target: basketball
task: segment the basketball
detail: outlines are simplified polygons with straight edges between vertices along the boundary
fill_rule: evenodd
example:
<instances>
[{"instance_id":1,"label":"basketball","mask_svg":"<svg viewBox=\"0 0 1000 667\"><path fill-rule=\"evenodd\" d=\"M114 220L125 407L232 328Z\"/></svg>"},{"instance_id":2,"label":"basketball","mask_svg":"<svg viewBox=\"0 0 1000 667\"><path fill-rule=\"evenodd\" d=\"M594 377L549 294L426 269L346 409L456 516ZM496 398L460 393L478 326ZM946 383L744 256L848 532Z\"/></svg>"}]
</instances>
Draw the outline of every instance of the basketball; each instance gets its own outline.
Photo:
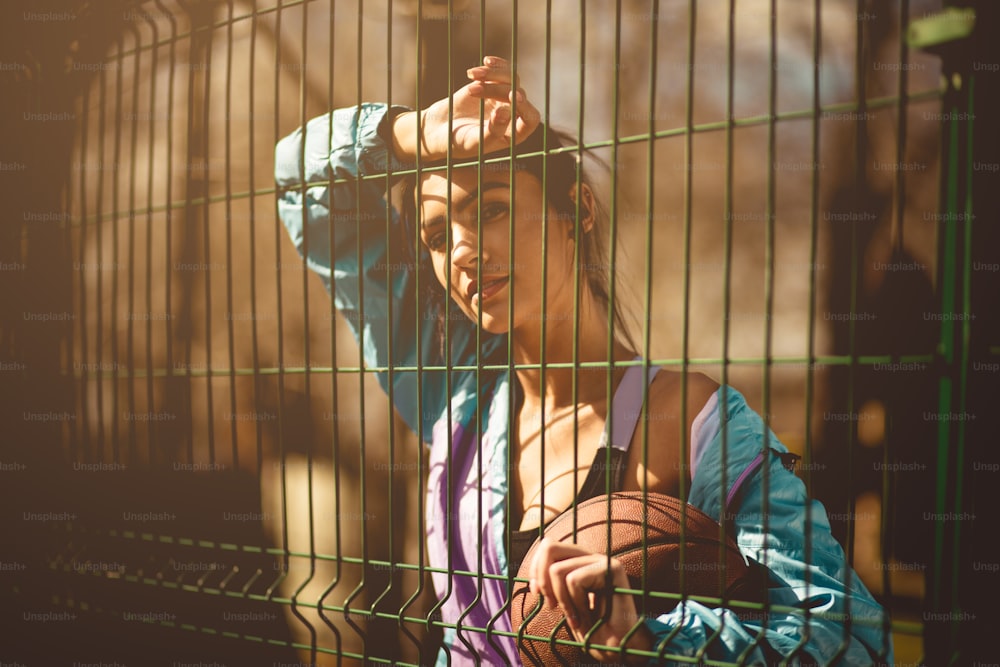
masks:
<instances>
[{"instance_id":1,"label":"basketball","mask_svg":"<svg viewBox=\"0 0 1000 667\"><path fill-rule=\"evenodd\" d=\"M690 504L685 508L684 561L682 565L680 551L682 501L662 494L634 492L620 492L593 498L575 507L576 522L575 543L594 552L608 553L608 522L610 514L611 554L622 562L632 588L642 588L642 574L645 569L647 590L703 596L747 598L740 594L750 569L734 541L727 535L723 558L720 542L720 525ZM527 665L575 665L593 660L574 646L556 644L550 638L576 641L566 624L561 610L543 607L531 618L540 596L531 593L527 583L517 582L512 596L511 620L523 662ZM574 510L569 510L553 520L544 534L554 541L574 541ZM677 600L646 596L645 615L655 617L676 607ZM528 570L538 546L537 540L524 559L517 578L529 579ZM642 613L641 600L636 600L637 610ZM544 640L526 638L529 636L548 638Z\"/></svg>"}]
</instances>

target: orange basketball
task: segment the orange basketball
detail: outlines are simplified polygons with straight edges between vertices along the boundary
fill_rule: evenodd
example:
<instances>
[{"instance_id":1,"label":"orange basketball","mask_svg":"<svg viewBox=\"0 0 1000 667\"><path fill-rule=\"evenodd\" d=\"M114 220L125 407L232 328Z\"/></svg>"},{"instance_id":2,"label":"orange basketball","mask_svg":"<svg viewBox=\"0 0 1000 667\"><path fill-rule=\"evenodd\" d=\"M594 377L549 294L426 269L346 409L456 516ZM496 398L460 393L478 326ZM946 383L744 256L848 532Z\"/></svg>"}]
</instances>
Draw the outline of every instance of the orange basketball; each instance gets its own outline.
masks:
<instances>
[{"instance_id":1,"label":"orange basketball","mask_svg":"<svg viewBox=\"0 0 1000 667\"><path fill-rule=\"evenodd\" d=\"M574 540L573 509L554 519L544 533L550 539L576 543L595 552L608 553L608 525L610 504L611 540L610 554L621 561L629 578L631 588L642 588L642 571L647 573L647 590L691 595L721 597L740 588L749 571L748 563L733 540L727 535L725 549L721 549L719 523L689 504L685 509L684 562L680 560L682 501L669 496L652 493L645 496L640 492L619 492L593 498L575 507L576 531ZM543 607L527 623L540 597L530 592L527 584L518 582L513 593L511 607L511 618L513 630L520 633L518 646L525 665L575 665L592 659L575 647L557 644L550 638L574 641L560 610ZM646 596L645 613L654 617L675 607L678 600ZM529 579L527 571L538 545L537 540L524 558L518 578ZM684 575L683 592L680 583L682 571ZM547 639L527 639L528 635Z\"/></svg>"}]
</instances>

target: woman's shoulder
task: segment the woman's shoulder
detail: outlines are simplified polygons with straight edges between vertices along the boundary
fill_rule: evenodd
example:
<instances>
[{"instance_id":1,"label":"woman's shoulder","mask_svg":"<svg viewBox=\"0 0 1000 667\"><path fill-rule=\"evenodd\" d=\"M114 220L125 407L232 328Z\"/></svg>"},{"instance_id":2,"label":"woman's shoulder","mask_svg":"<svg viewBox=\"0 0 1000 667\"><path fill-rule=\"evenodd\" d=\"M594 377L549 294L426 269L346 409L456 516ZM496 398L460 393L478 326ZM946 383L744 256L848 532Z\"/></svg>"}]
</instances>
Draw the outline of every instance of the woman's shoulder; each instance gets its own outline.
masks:
<instances>
[{"instance_id":1,"label":"woman's shoulder","mask_svg":"<svg viewBox=\"0 0 1000 667\"><path fill-rule=\"evenodd\" d=\"M711 401L720 385L703 373L691 372L685 373L661 368L649 385L645 413L649 426L644 436L642 428L636 428L630 448L631 452L626 473L626 489L641 488L646 483L650 491L676 495L681 471L689 472L688 467L681 462L682 451L690 450L690 441L682 446L681 433L687 441L692 431L692 425L702 411ZM648 470L641 464L642 441L644 437L648 438ZM682 429L679 421L683 418L685 422Z\"/></svg>"},{"instance_id":2,"label":"woman's shoulder","mask_svg":"<svg viewBox=\"0 0 1000 667\"><path fill-rule=\"evenodd\" d=\"M659 411L661 418L680 418L682 401L686 406L685 415L689 426L718 390L721 385L701 372L685 372L662 368L657 373L649 387L648 402L651 420L654 416L654 411Z\"/></svg>"}]
</instances>

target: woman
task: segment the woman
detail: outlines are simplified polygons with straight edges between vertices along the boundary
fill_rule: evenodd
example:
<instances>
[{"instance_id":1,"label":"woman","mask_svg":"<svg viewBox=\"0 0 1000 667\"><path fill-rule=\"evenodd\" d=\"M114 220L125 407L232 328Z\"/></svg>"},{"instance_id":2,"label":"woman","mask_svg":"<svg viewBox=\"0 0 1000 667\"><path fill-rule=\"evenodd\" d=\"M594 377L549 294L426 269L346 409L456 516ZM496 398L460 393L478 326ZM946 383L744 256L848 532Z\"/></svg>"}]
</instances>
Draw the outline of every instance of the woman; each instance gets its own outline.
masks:
<instances>
[{"instance_id":1,"label":"woman","mask_svg":"<svg viewBox=\"0 0 1000 667\"><path fill-rule=\"evenodd\" d=\"M544 541L529 566L531 589L562 610L573 633L580 642L606 612L587 644L657 651L661 654L703 655L709 658L771 663L786 655L805 663L858 665L893 659L882 610L847 565L819 503L807 499L803 484L783 466L789 454L737 392L700 375L645 368L624 331L616 303L610 310L618 337L608 341L608 275L603 240L606 221L571 152L553 151L560 146L501 58L491 57L467 72L471 82L447 98L420 112L374 104L338 110L309 122L276 146L279 215L309 266L320 275L361 344L367 365L398 370L377 373L402 417L431 447L427 511L428 553L446 632L440 661L519 664L519 657L508 614L510 591L524 553L546 523L574 504L612 488L678 495L683 474L689 502L717 520L730 520L743 553L766 566L770 582L768 603L798 609L743 615L689 601L658 618L639 619L631 595L613 594L610 609L591 609L591 593L604 591L608 575L617 587L629 587L618 562L571 545ZM464 161L472 166L432 169L407 178L399 212L387 208L385 174L412 168L419 153L421 167ZM651 429L644 444L640 414L679 427ZM807 506L812 520L810 565L805 564L804 538ZM682 463L679 418L684 415L690 461ZM622 661L622 651L590 649L596 659ZM386 216L399 243L386 243ZM478 163L481 134L483 155L508 158ZM418 233L420 257L410 258ZM410 370L419 365L448 368Z\"/></svg>"}]
</instances>

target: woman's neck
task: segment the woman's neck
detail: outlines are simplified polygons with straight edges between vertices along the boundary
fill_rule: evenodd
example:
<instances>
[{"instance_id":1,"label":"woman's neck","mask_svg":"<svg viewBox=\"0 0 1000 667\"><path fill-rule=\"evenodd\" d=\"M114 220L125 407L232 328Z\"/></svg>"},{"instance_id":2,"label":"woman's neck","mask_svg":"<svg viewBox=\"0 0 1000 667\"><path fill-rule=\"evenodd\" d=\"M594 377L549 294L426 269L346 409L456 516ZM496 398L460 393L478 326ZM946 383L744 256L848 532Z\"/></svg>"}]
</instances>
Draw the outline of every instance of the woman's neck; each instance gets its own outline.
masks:
<instances>
[{"instance_id":1,"label":"woman's neck","mask_svg":"<svg viewBox=\"0 0 1000 667\"><path fill-rule=\"evenodd\" d=\"M605 399L608 367L608 336L607 315L595 306L592 299L581 298L577 359L579 363L601 362L599 366L588 368L549 368L552 363L573 363L573 317L549 318L545 331L544 374L540 368L519 368L515 371L523 392L524 406L549 412L574 405ZM523 325L513 332L512 341L513 358L516 365L538 366L543 360L539 319L529 325ZM637 354L624 344L616 340L611 351L613 361L629 361ZM615 387L625 369L617 369L611 381ZM577 387L575 402L573 392L574 381Z\"/></svg>"}]
</instances>

